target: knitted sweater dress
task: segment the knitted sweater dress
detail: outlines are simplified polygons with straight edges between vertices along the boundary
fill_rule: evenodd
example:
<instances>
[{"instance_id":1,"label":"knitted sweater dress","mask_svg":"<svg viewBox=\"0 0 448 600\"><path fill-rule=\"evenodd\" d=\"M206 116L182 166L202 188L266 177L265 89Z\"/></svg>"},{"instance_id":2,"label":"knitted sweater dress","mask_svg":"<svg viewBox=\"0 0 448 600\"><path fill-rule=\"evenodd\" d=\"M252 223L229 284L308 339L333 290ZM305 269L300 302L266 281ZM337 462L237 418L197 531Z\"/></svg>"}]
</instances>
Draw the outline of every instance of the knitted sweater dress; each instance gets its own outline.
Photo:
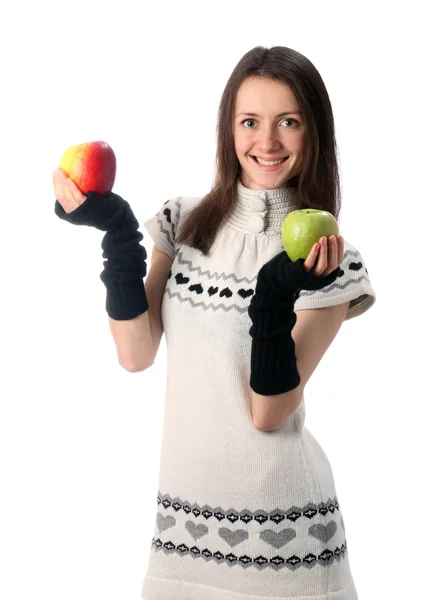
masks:
<instances>
[{"instance_id":1,"label":"knitted sweater dress","mask_svg":"<svg viewBox=\"0 0 448 600\"><path fill-rule=\"evenodd\" d=\"M187 213L201 198L179 197L166 201L157 213L144 224L154 244L173 259L162 302L161 313L167 348L167 375L155 527L141 597L145 600L357 600L357 595L349 564L344 524L330 464L322 448L305 425L305 399L279 428L266 432L255 429L251 417L250 359L251 347L249 305L260 267L282 250L281 229L284 218L294 208L294 189L254 190L245 187L238 180L237 206L220 230L208 257L198 250L176 242L176 233ZM324 290L300 292L294 310L324 307L351 301L346 320L360 315L372 306L376 299L362 255L346 239L340 277Z\"/></svg>"}]
</instances>

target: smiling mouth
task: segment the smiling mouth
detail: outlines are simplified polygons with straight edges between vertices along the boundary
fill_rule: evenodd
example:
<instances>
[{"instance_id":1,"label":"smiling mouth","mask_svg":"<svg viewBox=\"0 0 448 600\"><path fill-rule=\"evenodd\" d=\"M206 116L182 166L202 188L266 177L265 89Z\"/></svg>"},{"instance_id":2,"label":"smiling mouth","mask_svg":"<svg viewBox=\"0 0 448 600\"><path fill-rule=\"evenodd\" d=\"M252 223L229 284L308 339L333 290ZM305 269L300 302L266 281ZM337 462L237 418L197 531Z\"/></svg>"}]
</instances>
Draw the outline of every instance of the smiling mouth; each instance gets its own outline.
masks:
<instances>
[{"instance_id":1,"label":"smiling mouth","mask_svg":"<svg viewBox=\"0 0 448 600\"><path fill-rule=\"evenodd\" d=\"M267 161L262 159L260 159L256 156L252 155L250 155L253 160L259 164L266 165L272 165L281 164L286 161L289 157L285 157L281 159L275 159Z\"/></svg>"}]
</instances>

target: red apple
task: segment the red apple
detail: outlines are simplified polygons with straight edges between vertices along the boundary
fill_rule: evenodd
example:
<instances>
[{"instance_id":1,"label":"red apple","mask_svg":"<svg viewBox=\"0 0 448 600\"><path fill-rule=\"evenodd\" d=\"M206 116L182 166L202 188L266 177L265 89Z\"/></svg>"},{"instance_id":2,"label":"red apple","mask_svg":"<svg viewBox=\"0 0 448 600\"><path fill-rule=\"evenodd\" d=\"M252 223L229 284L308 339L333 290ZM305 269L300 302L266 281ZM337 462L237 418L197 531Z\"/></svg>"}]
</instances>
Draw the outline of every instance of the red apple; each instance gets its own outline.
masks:
<instances>
[{"instance_id":1,"label":"red apple","mask_svg":"<svg viewBox=\"0 0 448 600\"><path fill-rule=\"evenodd\" d=\"M67 149L62 156L59 166L76 184L85 195L89 190L103 196L107 196L112 190L114 184L116 172L116 158L113 150L105 141L94 141L72 146Z\"/></svg>"}]
</instances>

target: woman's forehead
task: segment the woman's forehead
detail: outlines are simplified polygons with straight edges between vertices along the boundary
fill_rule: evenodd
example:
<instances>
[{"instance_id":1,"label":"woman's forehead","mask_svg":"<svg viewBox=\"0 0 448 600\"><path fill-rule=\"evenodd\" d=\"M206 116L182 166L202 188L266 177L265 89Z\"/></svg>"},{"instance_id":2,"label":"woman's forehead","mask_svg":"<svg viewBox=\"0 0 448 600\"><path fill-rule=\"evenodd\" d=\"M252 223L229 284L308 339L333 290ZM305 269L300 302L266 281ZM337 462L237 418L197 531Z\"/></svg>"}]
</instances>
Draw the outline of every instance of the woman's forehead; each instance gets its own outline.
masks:
<instances>
[{"instance_id":1,"label":"woman's forehead","mask_svg":"<svg viewBox=\"0 0 448 600\"><path fill-rule=\"evenodd\" d=\"M282 82L278 81L260 78L250 78L243 82L237 92L235 106L235 115L246 114L250 116L270 116L274 117L279 116L293 112L301 113L299 107L296 97L288 85Z\"/></svg>"}]
</instances>

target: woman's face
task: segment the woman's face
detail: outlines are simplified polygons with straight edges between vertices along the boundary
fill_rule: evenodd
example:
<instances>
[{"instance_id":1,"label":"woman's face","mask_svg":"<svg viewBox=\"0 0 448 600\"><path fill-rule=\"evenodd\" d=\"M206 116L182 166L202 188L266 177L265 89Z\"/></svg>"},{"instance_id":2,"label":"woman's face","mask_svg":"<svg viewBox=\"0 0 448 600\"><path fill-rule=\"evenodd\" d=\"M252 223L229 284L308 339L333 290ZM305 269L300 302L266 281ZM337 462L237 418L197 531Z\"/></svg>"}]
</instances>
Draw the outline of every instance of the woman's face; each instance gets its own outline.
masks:
<instances>
[{"instance_id":1,"label":"woman's face","mask_svg":"<svg viewBox=\"0 0 448 600\"><path fill-rule=\"evenodd\" d=\"M244 81L238 91L236 99L234 123L233 127L235 150L242 170L241 181L244 186L253 189L271 189L284 186L300 172L306 141L305 128L298 103L289 86L281 82L260 78L249 78ZM269 162L287 158L279 166L266 166L259 163L255 157Z\"/></svg>"}]
</instances>

